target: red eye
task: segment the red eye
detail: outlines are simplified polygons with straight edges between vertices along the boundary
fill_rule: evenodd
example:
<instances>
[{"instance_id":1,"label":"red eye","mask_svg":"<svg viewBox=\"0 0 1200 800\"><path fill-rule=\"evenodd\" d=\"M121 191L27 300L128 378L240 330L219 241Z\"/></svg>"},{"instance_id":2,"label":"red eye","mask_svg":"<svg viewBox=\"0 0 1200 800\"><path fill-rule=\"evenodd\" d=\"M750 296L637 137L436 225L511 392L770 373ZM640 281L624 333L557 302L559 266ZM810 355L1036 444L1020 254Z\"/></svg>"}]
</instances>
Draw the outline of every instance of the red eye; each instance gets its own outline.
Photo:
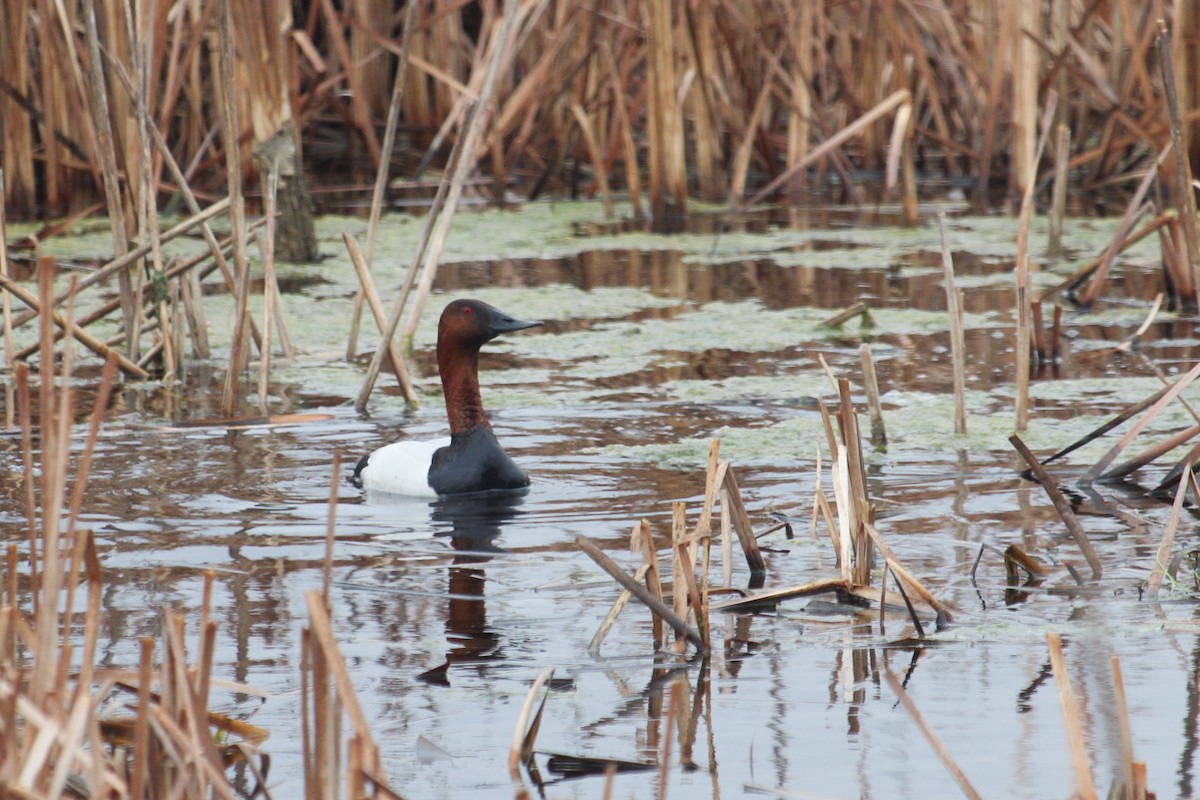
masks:
<instances>
[{"instance_id":1,"label":"red eye","mask_svg":"<svg viewBox=\"0 0 1200 800\"><path fill-rule=\"evenodd\" d=\"M469 307L465 307L463 310L464 315L465 314L471 314L473 311L473 309Z\"/></svg>"}]
</instances>

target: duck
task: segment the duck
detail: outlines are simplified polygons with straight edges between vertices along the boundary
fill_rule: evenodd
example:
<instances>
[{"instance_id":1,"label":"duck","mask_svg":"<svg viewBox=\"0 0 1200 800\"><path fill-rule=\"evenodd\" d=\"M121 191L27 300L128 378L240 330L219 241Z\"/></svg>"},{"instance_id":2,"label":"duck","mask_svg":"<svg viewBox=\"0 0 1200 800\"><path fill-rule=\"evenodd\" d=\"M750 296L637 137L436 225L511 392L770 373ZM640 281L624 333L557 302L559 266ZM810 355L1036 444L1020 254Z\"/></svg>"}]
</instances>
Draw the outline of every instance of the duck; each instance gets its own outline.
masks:
<instances>
[{"instance_id":1,"label":"duck","mask_svg":"<svg viewBox=\"0 0 1200 800\"><path fill-rule=\"evenodd\" d=\"M499 335L541 326L543 321L523 321L477 299L456 299L446 306L439 319L436 355L451 436L428 441L401 441L385 445L363 456L355 466L352 482L369 493L430 498L481 492L501 492L521 490L530 484L528 475L507 455L494 433L482 403L478 373L479 348Z\"/></svg>"}]
</instances>

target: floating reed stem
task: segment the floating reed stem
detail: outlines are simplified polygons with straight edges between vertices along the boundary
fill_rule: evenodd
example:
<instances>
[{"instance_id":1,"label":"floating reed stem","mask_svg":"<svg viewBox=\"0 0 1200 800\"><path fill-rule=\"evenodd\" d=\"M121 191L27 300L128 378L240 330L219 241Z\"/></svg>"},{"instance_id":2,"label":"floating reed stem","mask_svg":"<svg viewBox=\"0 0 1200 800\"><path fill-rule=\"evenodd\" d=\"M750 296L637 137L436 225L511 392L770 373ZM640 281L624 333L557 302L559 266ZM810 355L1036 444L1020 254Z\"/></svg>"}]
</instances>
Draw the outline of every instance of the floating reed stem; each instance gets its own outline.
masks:
<instances>
[{"instance_id":1,"label":"floating reed stem","mask_svg":"<svg viewBox=\"0 0 1200 800\"><path fill-rule=\"evenodd\" d=\"M724 473L724 486L729 502L728 506L722 505L722 514L728 513L731 517L731 523L741 544L751 575L751 583L760 585L766 569L764 561L750 522L732 466L727 466Z\"/></svg>"},{"instance_id":2,"label":"floating reed stem","mask_svg":"<svg viewBox=\"0 0 1200 800\"><path fill-rule=\"evenodd\" d=\"M869 319L869 313L868 308L864 302L858 301L847 308L822 322L823 327L837 328L849 320L861 315L865 321Z\"/></svg>"}]
</instances>

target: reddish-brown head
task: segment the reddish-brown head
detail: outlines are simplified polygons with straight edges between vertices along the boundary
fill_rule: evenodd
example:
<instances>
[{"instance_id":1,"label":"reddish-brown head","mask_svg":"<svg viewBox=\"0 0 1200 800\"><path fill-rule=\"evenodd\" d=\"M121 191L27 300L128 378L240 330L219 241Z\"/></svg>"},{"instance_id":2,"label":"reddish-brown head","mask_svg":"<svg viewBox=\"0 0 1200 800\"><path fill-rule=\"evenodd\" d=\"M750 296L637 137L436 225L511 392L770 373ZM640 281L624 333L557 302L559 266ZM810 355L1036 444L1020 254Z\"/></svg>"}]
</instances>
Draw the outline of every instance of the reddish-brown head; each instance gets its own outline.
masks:
<instances>
[{"instance_id":1,"label":"reddish-brown head","mask_svg":"<svg viewBox=\"0 0 1200 800\"><path fill-rule=\"evenodd\" d=\"M452 301L444 310L439 321L437 357L451 433L458 433L482 426L490 428L480 397L478 378L478 352L483 344L504 333L521 330L544 324L516 319L481 301L469 299Z\"/></svg>"},{"instance_id":2,"label":"reddish-brown head","mask_svg":"<svg viewBox=\"0 0 1200 800\"><path fill-rule=\"evenodd\" d=\"M477 349L488 341L502 334L542 325L542 322L532 322L516 319L481 301L470 299L453 300L444 310L439 321L438 347L440 351L444 346L457 347L468 351Z\"/></svg>"}]
</instances>

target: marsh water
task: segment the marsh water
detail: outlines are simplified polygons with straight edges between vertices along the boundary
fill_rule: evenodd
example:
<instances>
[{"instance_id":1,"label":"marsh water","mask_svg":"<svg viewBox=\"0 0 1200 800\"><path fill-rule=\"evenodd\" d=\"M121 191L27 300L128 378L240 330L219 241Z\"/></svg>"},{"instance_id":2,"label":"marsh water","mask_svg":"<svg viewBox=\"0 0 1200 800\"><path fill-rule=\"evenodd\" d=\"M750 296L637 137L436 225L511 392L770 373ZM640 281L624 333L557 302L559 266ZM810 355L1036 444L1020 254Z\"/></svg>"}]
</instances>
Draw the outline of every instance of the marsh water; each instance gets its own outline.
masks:
<instances>
[{"instance_id":1,"label":"marsh water","mask_svg":"<svg viewBox=\"0 0 1200 800\"><path fill-rule=\"evenodd\" d=\"M332 601L334 626L394 786L409 798L502 798L515 792L506 767L513 727L531 682L547 666L556 670L537 741L539 752L658 763L667 749L668 769L618 774L612 797L678 797L739 797L756 790L801 797L921 798L958 796L959 790L881 676L886 669L899 676L929 725L985 797L1069 797L1075 785L1060 702L1047 655L1046 632L1064 636L1067 668L1084 710L1088 752L1102 792L1116 776L1121 748L1109 659L1119 656L1128 695L1135 757L1147 763L1150 789L1164 799L1197 793L1200 647L1196 583L1186 569L1155 604L1141 598L1171 506L1148 492L1166 470L1151 467L1134 482L1071 494L1104 565L1104 577L1079 589L1063 564L1083 560L1040 487L1020 479L1013 449L1013 218L965 216L946 206L957 274L966 296L969 433L954 435L948 334L936 221L905 229L883 211L699 212L686 233L668 236L605 220L598 204L574 203L461 214L413 348L423 407L407 412L386 372L366 414L352 408L377 338L367 319L357 358L344 357L355 285L340 233L364 234L362 219L323 218L323 264L283 268L284 305L297 356L272 368L271 412L314 415L304 423L244 427L206 421L218 416L225 354L188 366L181 384L126 384L117 392L101 434L83 521L95 531L105 572L103 666L134 666L138 635L156 632L166 607L190 613L200 605L204 570L215 570L216 677L251 684L266 695L215 694L217 709L267 728L274 797L301 794L299 643L307 592L321 585L333 455L340 454ZM918 640L906 614L861 611L821 598L790 599L771 611L714 616L711 659L686 661L653 652L649 613L632 602L595 656L587 645L619 590L574 544L583 534L633 572L629 530L643 518L666 543L673 501L686 501L693 524L703 495L706 454L714 437L734 467L756 528L788 520L792 531L766 535L767 589L837 574L825 525L809 528L817 458L829 464L817 399L836 402L818 355L861 396L860 344L869 344L879 373L888 439L886 449L866 445L869 490L878 508L878 527L904 564L955 612L951 627ZM474 296L546 327L496 340L481 356L483 393L498 437L534 479L529 493L513 502L446 502L366 498L345 480L356 457L390 440L441 436L446 429L433 355L435 317L448 298ZM1175 376L1195 359L1196 319L1164 310L1132 351L1113 349L1142 323L1162 283L1151 239L1120 257L1104 301L1088 312L1065 309L1062 362L1038 373L1027 443L1044 456L1160 386L1155 370ZM1049 286L1110 243L1115 220L1071 220L1062 261L1044 256L1045 230L1035 226L1036 286ZM375 282L391 301L422 221L387 217L376 246ZM0 527L5 542L24 540L18 436L0 437L5 472ZM574 777L543 753L536 762L545 797L602 797L604 775ZM1020 594L1008 593L1000 551L1014 542L1049 566L1045 582ZM47 246L64 260L102 253L107 227L98 224ZM232 302L215 292L204 301L215 348L227 348ZM1110 436L1053 467L1067 487L1115 440ZM859 300L871 317L831 329L821 322ZM1154 423L1159 433L1189 425L1182 408ZM1176 547L1194 547L1194 516L1186 512ZM733 587L747 589L750 575L735 549ZM87 408L94 366L75 375Z\"/></svg>"}]
</instances>

